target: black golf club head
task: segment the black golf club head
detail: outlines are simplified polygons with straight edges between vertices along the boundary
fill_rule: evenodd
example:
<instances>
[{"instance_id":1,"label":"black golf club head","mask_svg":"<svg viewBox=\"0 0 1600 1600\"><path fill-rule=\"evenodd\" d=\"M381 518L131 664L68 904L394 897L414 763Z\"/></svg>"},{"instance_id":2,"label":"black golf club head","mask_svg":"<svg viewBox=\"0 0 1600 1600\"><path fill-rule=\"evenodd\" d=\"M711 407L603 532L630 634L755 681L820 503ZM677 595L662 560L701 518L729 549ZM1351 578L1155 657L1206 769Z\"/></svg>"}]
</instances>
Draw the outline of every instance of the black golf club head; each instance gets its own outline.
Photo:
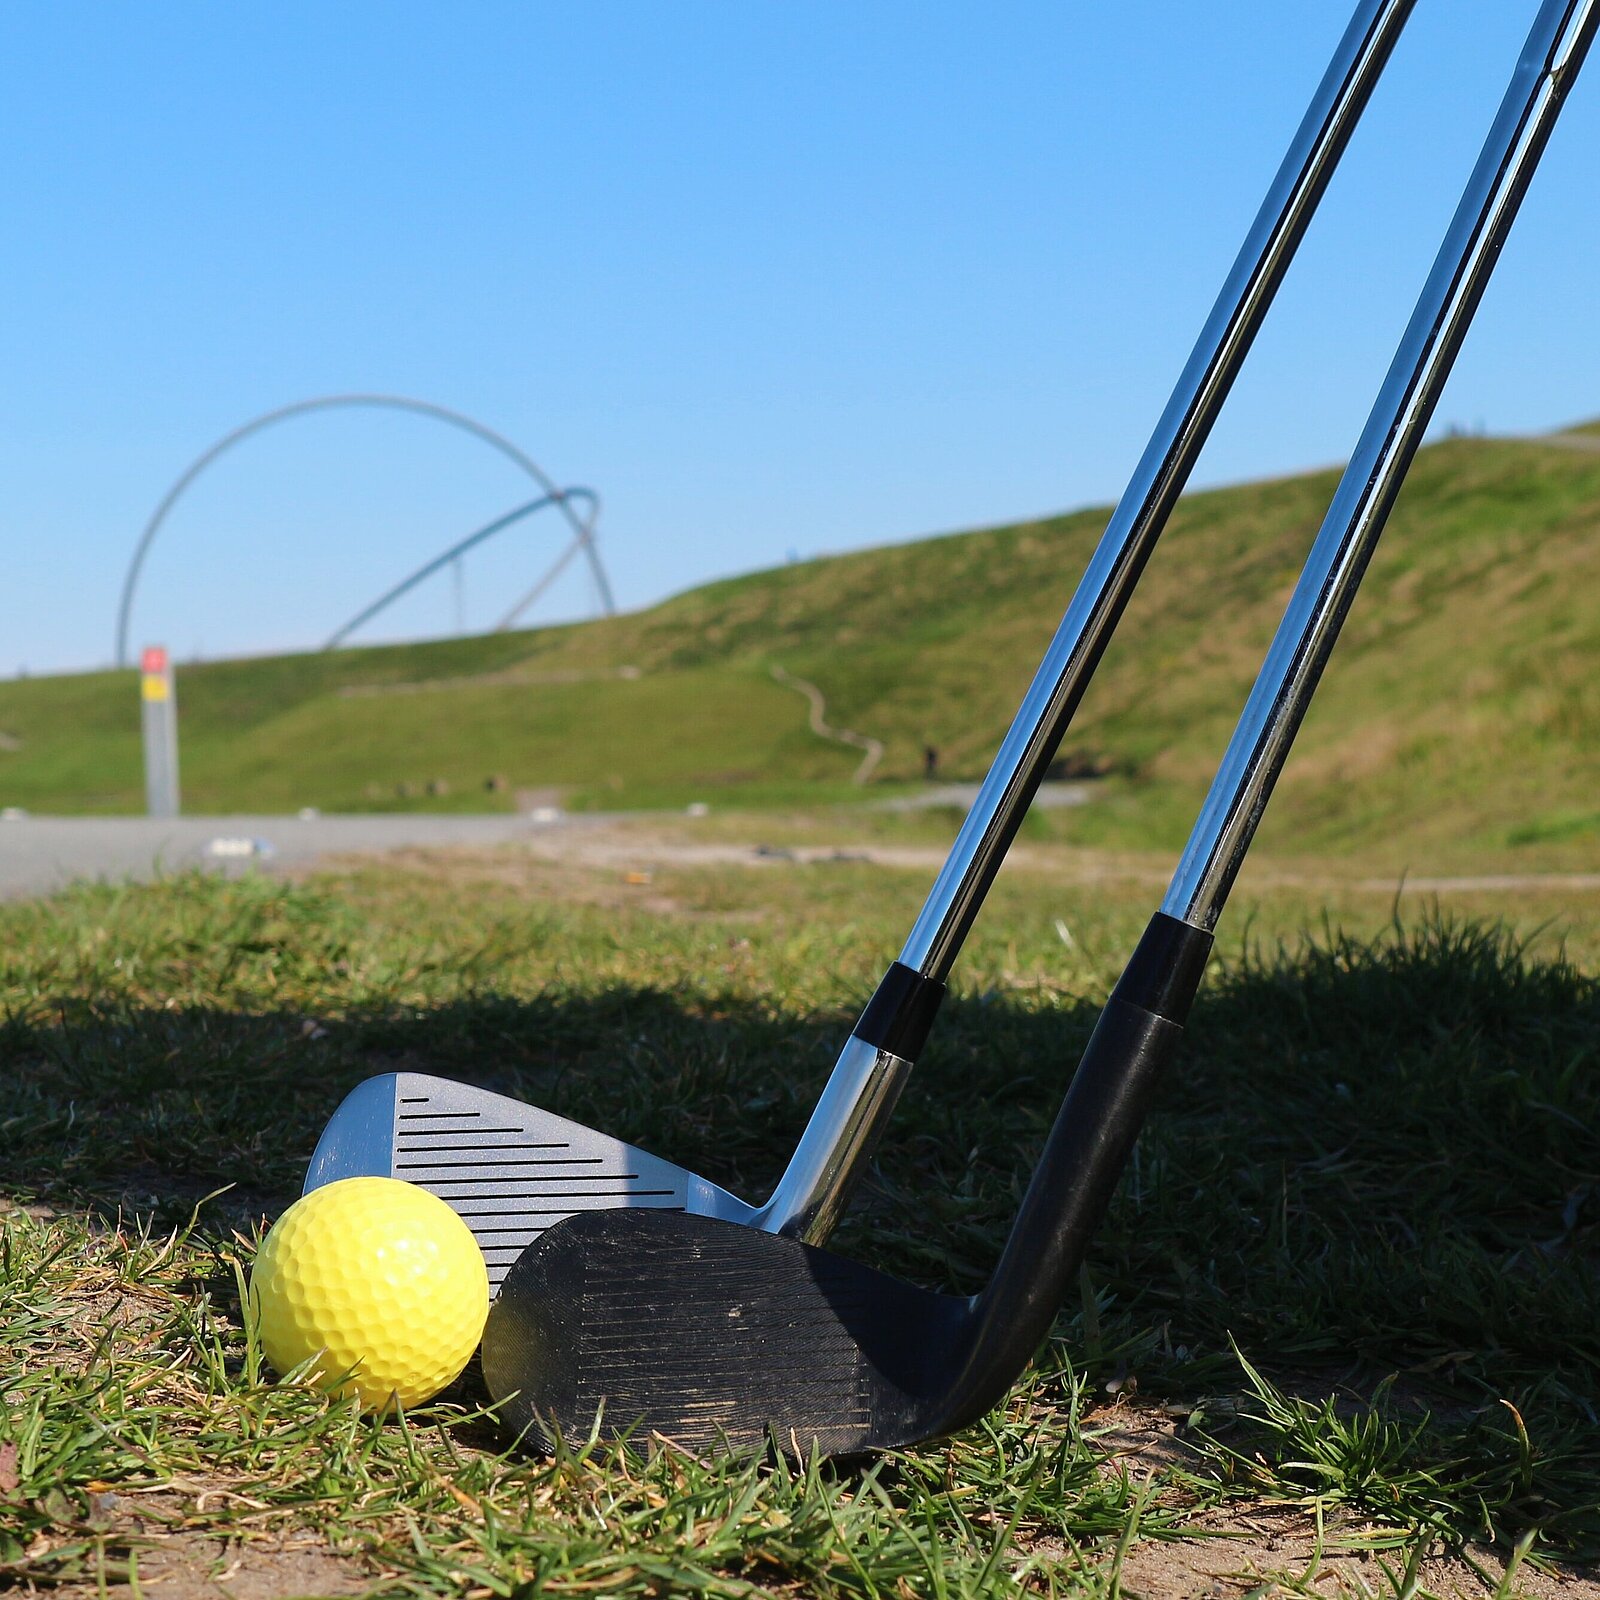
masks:
<instances>
[{"instance_id":1,"label":"black golf club head","mask_svg":"<svg viewBox=\"0 0 1600 1600\"><path fill-rule=\"evenodd\" d=\"M974 1420L1002 1397L1045 1336L1121 1172L1182 1026L1211 946L1210 935L1158 914L1147 929L1084 1052L991 1281L974 1299L932 1293L818 1248L720 1220L666 1211L596 1212L562 1221L525 1249L508 1274L486 1324L482 1349L484 1378L508 1425L535 1442L586 1436L598 1417L604 1437L655 1432L692 1447L750 1453L769 1439L795 1457L883 1450L935 1437Z\"/></svg>"},{"instance_id":2,"label":"black golf club head","mask_svg":"<svg viewBox=\"0 0 1600 1600\"><path fill-rule=\"evenodd\" d=\"M498 1322L483 1351L485 1378L508 1427L548 1445L556 1433L583 1438L599 1415L608 1434L663 1435L688 1448L754 1454L770 1439L801 1459L815 1447L833 1456L885 1449L939 1432L970 1316L970 1301L922 1290L822 1249L732 1223L681 1213L596 1213L560 1224L520 1258L503 1284Z\"/></svg>"}]
</instances>

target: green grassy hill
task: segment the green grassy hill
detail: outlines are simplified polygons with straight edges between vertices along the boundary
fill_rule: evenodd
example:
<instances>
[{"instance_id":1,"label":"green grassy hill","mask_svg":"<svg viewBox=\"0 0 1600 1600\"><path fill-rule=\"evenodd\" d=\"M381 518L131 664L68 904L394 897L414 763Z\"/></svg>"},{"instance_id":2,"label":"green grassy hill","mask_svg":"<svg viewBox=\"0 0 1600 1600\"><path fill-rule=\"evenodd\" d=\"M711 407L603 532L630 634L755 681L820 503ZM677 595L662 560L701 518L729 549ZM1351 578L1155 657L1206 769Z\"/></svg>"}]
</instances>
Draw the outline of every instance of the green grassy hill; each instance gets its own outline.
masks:
<instances>
[{"instance_id":1,"label":"green grassy hill","mask_svg":"<svg viewBox=\"0 0 1600 1600\"><path fill-rule=\"evenodd\" d=\"M946 776L982 774L1102 527L1106 512L1097 510L829 558L709 585L627 617L509 635L179 668L184 804L192 811L500 807L513 801L484 782L501 773L513 788L563 788L569 805L761 804L846 797L859 754L811 734L802 697L769 677L774 662L822 687L832 722L885 740L879 784L918 778L925 742L939 747ZM1535 441L1448 440L1420 454L1263 831L1263 848L1336 853L1358 848L1415 865L1486 859L1592 862L1600 841L1600 453ZM1100 801L1049 824L1093 844L1173 846L1181 841L1337 479L1333 471L1191 495L1180 506L1065 746L1111 763ZM129 671L0 683L0 803L53 812L128 811L141 807L136 681ZM427 797L426 783L443 779L449 794Z\"/></svg>"}]
</instances>

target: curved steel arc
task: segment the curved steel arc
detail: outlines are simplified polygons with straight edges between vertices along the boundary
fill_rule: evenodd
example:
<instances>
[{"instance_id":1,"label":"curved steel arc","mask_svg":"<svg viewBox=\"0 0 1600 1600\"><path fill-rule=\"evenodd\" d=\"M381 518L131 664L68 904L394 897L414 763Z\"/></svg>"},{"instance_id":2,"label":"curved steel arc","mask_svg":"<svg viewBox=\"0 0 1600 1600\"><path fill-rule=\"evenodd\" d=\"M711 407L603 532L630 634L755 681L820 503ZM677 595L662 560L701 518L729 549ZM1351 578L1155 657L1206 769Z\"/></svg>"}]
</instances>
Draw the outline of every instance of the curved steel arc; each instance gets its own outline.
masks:
<instances>
[{"instance_id":1,"label":"curved steel arc","mask_svg":"<svg viewBox=\"0 0 1600 1600\"><path fill-rule=\"evenodd\" d=\"M508 527L552 505L562 505L577 497L591 503L590 522L599 498L587 488L574 487L535 498L484 525L405 578L336 631L321 647L325 651L336 648L350 635L404 595L454 560ZM564 568L578 548L574 540L546 576L551 577Z\"/></svg>"},{"instance_id":2,"label":"curved steel arc","mask_svg":"<svg viewBox=\"0 0 1600 1600\"><path fill-rule=\"evenodd\" d=\"M574 532L574 545L585 549L606 614L615 613L614 597L593 541L594 513L582 520L564 501L561 490L535 462L508 439L469 416L438 404L403 396L361 392L351 392L298 401L261 414L224 435L197 457L168 490L143 529L126 576L119 606L115 651L116 665L127 665L127 638L133 598L147 553L171 509L196 479L221 455L251 435L290 418L323 409L358 407L393 409L427 416L467 432L503 454L533 479L547 497L553 497Z\"/></svg>"},{"instance_id":3,"label":"curved steel arc","mask_svg":"<svg viewBox=\"0 0 1600 1600\"><path fill-rule=\"evenodd\" d=\"M575 539L528 591L524 593L495 625L493 631L506 631L513 627L521 617L557 579L577 552L578 543ZM597 496L584 523L591 533L600 509Z\"/></svg>"}]
</instances>

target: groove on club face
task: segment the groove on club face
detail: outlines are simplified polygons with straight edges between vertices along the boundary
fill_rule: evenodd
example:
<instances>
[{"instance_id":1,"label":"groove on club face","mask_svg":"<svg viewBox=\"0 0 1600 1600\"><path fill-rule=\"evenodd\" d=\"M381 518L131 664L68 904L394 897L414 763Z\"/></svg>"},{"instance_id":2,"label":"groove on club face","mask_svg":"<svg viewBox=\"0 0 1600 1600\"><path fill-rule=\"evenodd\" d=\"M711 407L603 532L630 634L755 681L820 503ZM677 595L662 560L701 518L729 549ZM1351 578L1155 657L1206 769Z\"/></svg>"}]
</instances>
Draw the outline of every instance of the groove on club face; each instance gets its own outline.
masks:
<instances>
[{"instance_id":1,"label":"groove on club face","mask_svg":"<svg viewBox=\"0 0 1600 1600\"><path fill-rule=\"evenodd\" d=\"M509 1268L526 1246L562 1219L585 1210L644 1207L678 1210L709 1195L746 1208L692 1173L613 1138L509 1098L424 1074L400 1073L371 1078L352 1091L326 1127L308 1170L305 1191L356 1174L390 1176L418 1184L447 1202L466 1221L484 1254L492 1293L497 1293Z\"/></svg>"},{"instance_id":2,"label":"groove on club face","mask_svg":"<svg viewBox=\"0 0 1600 1600\"><path fill-rule=\"evenodd\" d=\"M509 1427L550 1444L556 1431L568 1439L587 1437L599 1414L606 1438L663 1436L691 1449L759 1453L771 1437L783 1451L802 1459L817 1449L833 1456L889 1448L936 1432L971 1317L971 1301L923 1290L798 1241L691 1214L590 1213L563 1222L517 1262L490 1314L481 1349L485 1378Z\"/></svg>"}]
</instances>

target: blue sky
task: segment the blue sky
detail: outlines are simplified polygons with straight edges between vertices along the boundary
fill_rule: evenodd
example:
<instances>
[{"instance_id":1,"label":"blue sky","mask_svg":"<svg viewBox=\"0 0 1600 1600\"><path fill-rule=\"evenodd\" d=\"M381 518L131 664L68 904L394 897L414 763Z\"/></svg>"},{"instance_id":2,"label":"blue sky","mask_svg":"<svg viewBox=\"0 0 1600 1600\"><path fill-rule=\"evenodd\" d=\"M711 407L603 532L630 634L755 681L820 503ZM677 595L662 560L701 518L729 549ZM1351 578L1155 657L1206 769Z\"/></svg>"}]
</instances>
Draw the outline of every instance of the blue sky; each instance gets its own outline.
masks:
<instances>
[{"instance_id":1,"label":"blue sky","mask_svg":"<svg viewBox=\"0 0 1600 1600\"><path fill-rule=\"evenodd\" d=\"M0 540L7 557L0 672L75 669L108 661L120 579L139 529L177 472L214 438L263 409L331 390L389 390L461 408L512 437L557 479L601 491L603 553L622 604L635 607L707 578L815 554L1110 500L1120 491L1345 21L1347 0L1152 0L1138 8L1075 4L620 4L145 6L15 5L0 11ZM1197 484L1236 480L1340 460L1354 441L1536 7L1533 0L1422 0L1199 469ZM343 413L285 425L252 441L198 482L150 557L134 641L165 639L182 659L312 645L411 567L525 496L516 474L470 440L404 417ZM1576 90L1445 397L1438 420L1520 433L1599 414L1600 65ZM466 566L465 620L483 627L559 550L559 524L534 520ZM386 618L369 639L450 631L455 601L441 582ZM544 618L587 614L595 599L578 567L551 591Z\"/></svg>"}]
</instances>

